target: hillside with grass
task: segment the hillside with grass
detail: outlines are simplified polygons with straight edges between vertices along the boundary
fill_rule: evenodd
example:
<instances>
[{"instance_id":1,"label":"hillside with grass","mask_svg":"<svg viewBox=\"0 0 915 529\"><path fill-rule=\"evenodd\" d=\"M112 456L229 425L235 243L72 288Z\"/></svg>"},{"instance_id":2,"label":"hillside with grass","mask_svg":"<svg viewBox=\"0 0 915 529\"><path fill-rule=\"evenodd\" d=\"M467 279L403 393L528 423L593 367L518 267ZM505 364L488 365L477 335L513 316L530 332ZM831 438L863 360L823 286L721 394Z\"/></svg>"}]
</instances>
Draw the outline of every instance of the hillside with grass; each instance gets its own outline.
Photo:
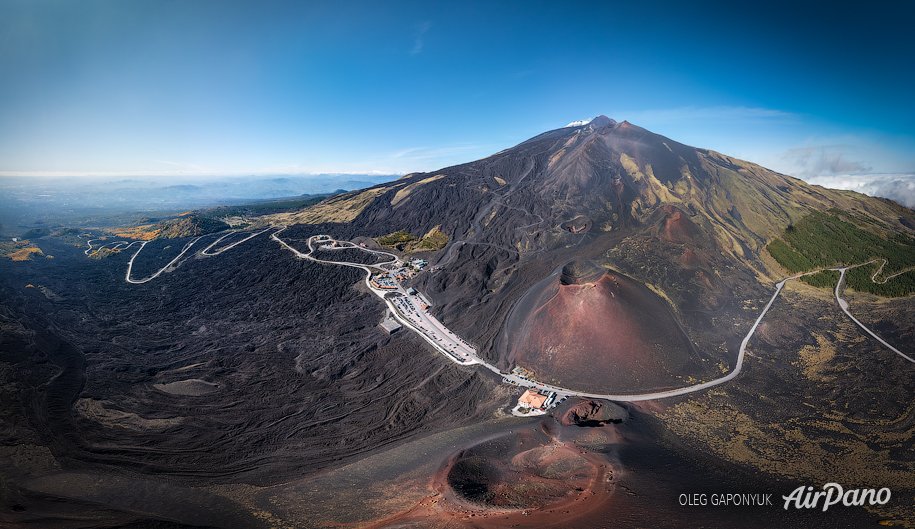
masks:
<instances>
[{"instance_id":1,"label":"hillside with grass","mask_svg":"<svg viewBox=\"0 0 915 529\"><path fill-rule=\"evenodd\" d=\"M782 235L769 243L767 249L771 256L782 266L792 273L806 272L820 268L859 264L869 261L874 262L849 270L846 284L852 289L884 296L903 296L915 293L915 255L915 238L901 233L891 231L880 225L838 210L833 209L826 212L814 212L787 228ZM801 279L811 285L832 288L838 277L836 273L822 272Z\"/></svg>"},{"instance_id":2,"label":"hillside with grass","mask_svg":"<svg viewBox=\"0 0 915 529\"><path fill-rule=\"evenodd\" d=\"M412 252L437 251L444 248L447 244L449 240L448 236L442 231L440 226L435 226L420 238L406 230L399 230L376 238L376 242L385 247L401 251Z\"/></svg>"}]
</instances>

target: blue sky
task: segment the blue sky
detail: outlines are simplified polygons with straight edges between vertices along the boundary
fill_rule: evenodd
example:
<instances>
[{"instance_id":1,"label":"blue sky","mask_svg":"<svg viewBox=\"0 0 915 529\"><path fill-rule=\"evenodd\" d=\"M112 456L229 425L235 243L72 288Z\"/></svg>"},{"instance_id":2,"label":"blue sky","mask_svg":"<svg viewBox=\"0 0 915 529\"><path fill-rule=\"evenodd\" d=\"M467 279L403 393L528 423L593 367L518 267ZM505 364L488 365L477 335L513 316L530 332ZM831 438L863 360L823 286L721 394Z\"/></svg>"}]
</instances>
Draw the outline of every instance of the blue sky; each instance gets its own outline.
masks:
<instances>
[{"instance_id":1,"label":"blue sky","mask_svg":"<svg viewBox=\"0 0 915 529\"><path fill-rule=\"evenodd\" d=\"M860 4L769 2L735 8L710 2L454 2L355 2L79 1L0 1L0 170L4 174L234 174L324 172L403 172L429 170L486 156L545 130L599 114L630 121L685 143L711 148L807 178L915 172L915 135L913 9L904 2Z\"/></svg>"}]
</instances>

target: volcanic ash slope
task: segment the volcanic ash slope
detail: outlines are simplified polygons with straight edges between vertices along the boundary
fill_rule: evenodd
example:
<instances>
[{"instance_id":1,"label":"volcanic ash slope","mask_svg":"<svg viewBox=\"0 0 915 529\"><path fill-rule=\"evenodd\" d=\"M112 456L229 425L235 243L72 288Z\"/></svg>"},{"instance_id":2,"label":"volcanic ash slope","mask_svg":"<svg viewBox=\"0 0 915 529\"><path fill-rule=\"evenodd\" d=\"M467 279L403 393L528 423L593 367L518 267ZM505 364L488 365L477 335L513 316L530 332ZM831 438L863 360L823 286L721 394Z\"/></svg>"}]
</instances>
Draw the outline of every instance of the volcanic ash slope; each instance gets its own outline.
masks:
<instances>
[{"instance_id":1,"label":"volcanic ash slope","mask_svg":"<svg viewBox=\"0 0 915 529\"><path fill-rule=\"evenodd\" d=\"M622 393L659 390L683 385L686 376L701 376L703 366L689 339L677 323L666 301L641 284L624 275L589 262L571 261L529 290L514 311L507 325L510 360L534 371L538 378L586 391Z\"/></svg>"}]
</instances>

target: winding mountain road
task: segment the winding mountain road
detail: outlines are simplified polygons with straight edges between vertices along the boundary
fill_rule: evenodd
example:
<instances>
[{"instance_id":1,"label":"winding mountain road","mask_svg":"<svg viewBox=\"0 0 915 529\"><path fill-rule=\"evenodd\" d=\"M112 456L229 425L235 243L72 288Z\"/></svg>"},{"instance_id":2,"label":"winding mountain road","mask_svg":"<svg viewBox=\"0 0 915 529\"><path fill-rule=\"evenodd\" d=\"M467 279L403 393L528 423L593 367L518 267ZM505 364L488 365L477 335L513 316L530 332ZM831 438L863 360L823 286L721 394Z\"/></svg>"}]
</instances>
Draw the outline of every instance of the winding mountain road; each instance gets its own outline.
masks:
<instances>
[{"instance_id":1,"label":"winding mountain road","mask_svg":"<svg viewBox=\"0 0 915 529\"><path fill-rule=\"evenodd\" d=\"M220 237L201 251L200 254L206 256L216 256L237 246L271 229L272 225L258 232L254 232L242 239L217 250L211 252L210 250L221 242L226 238L240 231L237 230L232 230Z\"/></svg>"},{"instance_id":2,"label":"winding mountain road","mask_svg":"<svg viewBox=\"0 0 915 529\"><path fill-rule=\"evenodd\" d=\"M202 236L194 239L185 245L181 252L172 260L153 274L143 279L131 279L132 267L135 259L140 253L148 242L149 241L142 241L140 246L131 258L130 258L125 276L125 280L129 283L134 284L142 284L150 281L156 278L160 275L175 263L197 242L202 238Z\"/></svg>"},{"instance_id":3,"label":"winding mountain road","mask_svg":"<svg viewBox=\"0 0 915 529\"><path fill-rule=\"evenodd\" d=\"M875 278L881 273L888 262L886 259L880 258L879 261L882 261L880 267L873 273L871 277L871 281L877 284L886 284L887 281L893 278L908 272L915 270L915 267L909 267L902 269L879 280Z\"/></svg>"},{"instance_id":4,"label":"winding mountain road","mask_svg":"<svg viewBox=\"0 0 915 529\"><path fill-rule=\"evenodd\" d=\"M369 282L374 270L385 271L378 266L342 261L332 261L313 257L315 241L328 243L347 244L345 241L337 241L327 236L311 236L307 242L309 253L302 253L278 237L285 227L270 236L298 257L322 263L360 268L366 272L365 285L386 303L396 319L421 336L449 359L461 365L480 365L500 376L507 382L557 393L558 397L571 396L629 402L644 401L680 396L710 388L727 382L738 376L743 367L747 345L787 282L826 270L840 271L840 277L835 292L836 301L849 318L874 338L910 362L915 361L884 341L850 314L847 302L839 295L847 270L875 262L875 260L845 267L826 268L794 275L779 281L773 294L741 342L735 367L727 374L717 379L675 389L637 394L606 394L590 393L544 383L514 374L505 373L478 356L475 349L455 335L436 319L427 313L422 319L416 315L411 318L410 313L426 313L422 310L414 311L407 307L407 313L389 298L388 292L373 288ZM347 248L355 248L374 253L380 253L391 256L394 260L383 264L396 263L400 260L392 254L364 248L348 243ZM404 295L403 289L398 284L398 291Z\"/></svg>"},{"instance_id":5,"label":"winding mountain road","mask_svg":"<svg viewBox=\"0 0 915 529\"><path fill-rule=\"evenodd\" d=\"M838 269L840 272L840 277L836 285L835 292L835 297L841 309L854 323L871 336L885 346L903 358L910 362L915 363L915 359L905 354L884 340L867 327L851 314L849 310L849 304L841 295L847 270L859 266L870 263L864 263L862 264Z\"/></svg>"},{"instance_id":6,"label":"winding mountain road","mask_svg":"<svg viewBox=\"0 0 915 529\"><path fill-rule=\"evenodd\" d=\"M850 269L874 263L877 259L849 266L825 268L790 276L776 283L774 292L741 342L735 367L722 377L692 385L668 390L634 394L608 394L590 393L544 383L521 376L503 372L497 367L481 358L474 347L459 337L422 307L421 297L409 294L398 281L395 289L380 289L372 286L371 279L374 273L385 273L403 264L397 255L384 251L365 248L348 241L339 241L327 235L310 236L307 240L308 253L298 250L279 236L288 228L284 226L271 234L271 238L299 258L319 263L357 268L366 272L365 286L387 305L392 316L404 326L417 334L451 361L464 366L479 365L501 377L506 382L537 389L555 392L559 398L570 396L628 402L646 401L685 395L707 389L728 382L739 375L743 367L747 345L788 281L794 280L826 270L838 271L840 276L834 291L835 298L842 311L861 329L905 360L915 363L915 359L905 354L881 338L852 315L847 301L842 297L846 273ZM142 284L157 278L182 258L202 237L197 237L186 244L178 255L153 274L142 279L132 279L133 262L149 241L118 241L94 247L89 239L86 254L112 244L116 249L125 250L136 244L140 245L128 262L125 280L132 284ZM389 258L385 261L371 264L315 258L315 244L319 244L324 251L355 249ZM251 234L223 248L212 251L215 246L237 231L226 233L201 251L201 255L212 256L218 255L274 228L272 226ZM872 277L873 282L880 271L882 267Z\"/></svg>"},{"instance_id":7,"label":"winding mountain road","mask_svg":"<svg viewBox=\"0 0 915 529\"><path fill-rule=\"evenodd\" d=\"M363 248L347 241L337 241L326 236L312 236L307 239L308 253L302 253L278 236L288 227L284 226L279 230L271 235L271 238L293 253L296 257L324 264L346 266L360 269L366 272L365 283L366 287L387 305L393 317L399 321L403 326L412 330L450 360L461 365L470 365L482 363L471 346L459 338L436 319L415 305L415 297L408 294L399 283L395 292L374 288L370 281L374 272L384 273L388 271L381 265L398 265L401 261L396 255L382 251ZM339 248L353 248L372 253L391 257L391 260L371 265L344 261L334 261L313 257L315 242L331 244L336 243L344 245ZM402 299L410 304L401 306L397 303ZM394 293L400 296L393 299Z\"/></svg>"},{"instance_id":8,"label":"winding mountain road","mask_svg":"<svg viewBox=\"0 0 915 529\"><path fill-rule=\"evenodd\" d=\"M112 245L112 250L121 250L125 249L129 247L133 244L140 241L128 242L130 241L114 241L99 245L93 248L92 243L97 241L101 239L92 239L87 241L88 248L84 251L84 255L89 256L95 251L99 251L107 246Z\"/></svg>"},{"instance_id":9,"label":"winding mountain road","mask_svg":"<svg viewBox=\"0 0 915 529\"><path fill-rule=\"evenodd\" d=\"M98 251L110 245L113 250L124 251L136 244L140 245L136 252L130 258L125 276L125 281L132 284L144 284L158 277L182 258L197 242L205 236L199 236L186 244L180 253L168 263L150 276L142 279L131 278L134 261L149 241L129 241L125 240L113 241L94 247L93 243L101 239L91 239L87 241L87 248L83 253L89 257L93 251ZM226 233L202 250L200 254L206 256L216 256L237 246L273 228L273 226L269 226L261 231L254 232L242 239L217 250L211 251L215 246L230 236L238 232L238 230L232 230Z\"/></svg>"}]
</instances>

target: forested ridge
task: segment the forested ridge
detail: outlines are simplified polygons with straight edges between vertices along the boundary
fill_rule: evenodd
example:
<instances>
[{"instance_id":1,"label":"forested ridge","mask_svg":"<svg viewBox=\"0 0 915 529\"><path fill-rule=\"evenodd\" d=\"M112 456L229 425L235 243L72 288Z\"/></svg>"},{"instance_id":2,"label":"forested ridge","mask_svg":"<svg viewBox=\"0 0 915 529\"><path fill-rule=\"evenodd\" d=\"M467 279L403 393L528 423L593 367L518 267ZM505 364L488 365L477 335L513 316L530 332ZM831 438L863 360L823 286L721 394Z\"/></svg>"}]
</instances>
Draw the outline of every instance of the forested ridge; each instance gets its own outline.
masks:
<instances>
[{"instance_id":1,"label":"forested ridge","mask_svg":"<svg viewBox=\"0 0 915 529\"><path fill-rule=\"evenodd\" d=\"M777 262L793 273L804 272L820 268L856 264L876 259L873 263L849 270L847 274L847 286L853 289L885 296L904 296L915 292L915 271L908 271L882 282L887 277L915 266L915 238L899 233L887 233L883 235L876 233L885 229L875 225L875 231L863 228L849 221L845 214L837 210L825 212L814 212L786 229L781 238L774 239L767 246L767 250ZM802 278L808 284L826 288L834 286L839 275L823 272ZM876 278L876 282L871 279L882 263L881 258L887 261Z\"/></svg>"}]
</instances>

